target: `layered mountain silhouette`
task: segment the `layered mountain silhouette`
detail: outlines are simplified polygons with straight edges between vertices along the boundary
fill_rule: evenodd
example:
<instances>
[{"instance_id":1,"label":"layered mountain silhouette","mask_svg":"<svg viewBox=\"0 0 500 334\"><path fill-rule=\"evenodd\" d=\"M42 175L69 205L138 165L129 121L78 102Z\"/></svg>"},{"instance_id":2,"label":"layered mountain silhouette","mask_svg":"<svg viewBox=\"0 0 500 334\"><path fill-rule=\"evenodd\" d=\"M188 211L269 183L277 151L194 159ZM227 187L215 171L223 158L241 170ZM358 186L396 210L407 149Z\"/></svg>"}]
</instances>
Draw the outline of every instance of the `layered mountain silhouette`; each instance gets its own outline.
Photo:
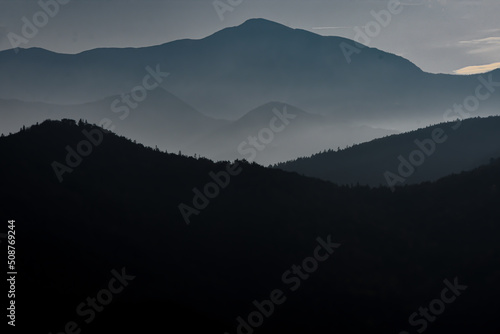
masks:
<instances>
[{"instance_id":1,"label":"layered mountain silhouette","mask_svg":"<svg viewBox=\"0 0 500 334\"><path fill-rule=\"evenodd\" d=\"M348 187L239 161L233 167L239 171L186 226L179 211L179 204L193 205L194 188L202 191L214 174L227 170L227 164L159 152L84 122L66 120L44 122L0 139L2 187L0 198L3 215L16 218L18 268L24 273L18 276L17 302L28 321L18 321L19 330L59 333L73 320L82 331L96 333L181 329L187 332L238 333L238 317L245 319L258 308L254 305L269 299L272 291L279 289L287 300L275 306L255 332L319 333L324 332L348 333L416 331L408 322L409 316L441 295L446 280L460 284L462 290L437 321L427 323L427 333L470 333L481 327L481 333L498 333L497 311L500 247L498 243L500 160L494 160L470 172L444 178L436 182L402 188L393 193L387 188ZM103 297L102 290L108 288L113 269L133 278L89 323L76 310L88 298ZM292 275L294 284L282 280L284 273L315 254L319 239L336 244L329 257L306 275ZM85 153L80 163L60 183L53 170L53 161L65 163L68 146ZM89 154L80 143L95 131L103 133ZM462 123L464 134L471 125L481 124L481 119ZM319 254L326 257L329 245Z\"/></svg>"},{"instance_id":2,"label":"layered mountain silhouette","mask_svg":"<svg viewBox=\"0 0 500 334\"><path fill-rule=\"evenodd\" d=\"M217 120L204 115L162 88L157 89L149 92L143 101L126 100L126 95L117 95L93 102L73 105L59 105L36 102L25 102L17 100L0 100L0 110L4 121L0 126L0 133L16 132L24 123L29 125L49 119L71 119L76 120L83 119L92 123L104 125L111 130L130 138L140 138L141 143L153 147L158 146L164 150L175 151L181 150L199 137L224 125L227 121Z\"/></svg>"},{"instance_id":3,"label":"layered mountain silhouette","mask_svg":"<svg viewBox=\"0 0 500 334\"><path fill-rule=\"evenodd\" d=\"M242 117L219 128L212 132L200 137L190 145L185 151L191 153L201 152L209 158L217 160L225 160L244 159L266 165L297 158L300 153L306 155L329 149L333 145L348 146L395 133L395 131L341 123L327 116L314 115L286 103L271 102L250 111Z\"/></svg>"},{"instance_id":4,"label":"layered mountain silhouette","mask_svg":"<svg viewBox=\"0 0 500 334\"><path fill-rule=\"evenodd\" d=\"M392 124L414 129L416 124L426 124L441 122L444 111L457 103L462 103L467 96L475 94L479 76L438 75L426 73L404 58L369 47L364 47L350 40L338 37L326 37L302 30L290 28L277 23L261 19L252 19L236 27L224 29L201 40L180 40L153 47L137 48L101 48L74 55L60 54L37 48L25 49L16 54L9 50L0 52L0 98L57 103L81 103L103 99L109 96L128 92L134 87L141 84L145 76L152 71L171 74L161 82L163 87L196 109L214 118L236 119L258 106L274 101L282 101L313 113L333 116L338 121L370 122L371 125ZM496 115L500 96L498 89L490 98L482 102L476 116ZM352 55L349 64L342 49L342 45L359 48L360 52ZM491 73L498 83L500 74L498 70Z\"/></svg>"},{"instance_id":5,"label":"layered mountain silhouette","mask_svg":"<svg viewBox=\"0 0 500 334\"><path fill-rule=\"evenodd\" d=\"M491 159L500 157L500 117L489 117L469 119L450 123L444 123L401 134L393 135L357 145L345 149L324 151L307 158L301 158L275 165L280 169L297 172L301 174L326 180L339 184L358 184L374 186L382 185L391 187L436 180L447 175L473 169L485 164Z\"/></svg>"},{"instance_id":6,"label":"layered mountain silhouette","mask_svg":"<svg viewBox=\"0 0 500 334\"><path fill-rule=\"evenodd\" d=\"M6 134L18 131L25 123L29 125L49 119L83 119L92 123L104 125L113 131L128 138L137 139L143 144L171 152L182 152L189 155L201 155L214 160L243 159L251 160L264 165L273 164L328 149L335 145L343 147L377 138L394 133L394 131L339 123L330 117L310 114L286 103L272 102L250 111L240 119L232 121L214 119L199 112L192 107L164 89L159 88L148 93L147 98L140 102L126 101L126 95L112 96L99 101L75 105L59 105L36 102L25 102L17 100L0 100L0 109L5 121L0 126L0 132ZM256 137L257 143L250 142L249 137Z\"/></svg>"},{"instance_id":7,"label":"layered mountain silhouette","mask_svg":"<svg viewBox=\"0 0 500 334\"><path fill-rule=\"evenodd\" d=\"M38 48L0 51L0 176L0 210L6 219L16 219L16 238L18 329L24 333L100 333L176 331L191 333L418 333L499 333L498 314L500 247L498 242L500 205L500 70L478 75L466 76L425 73L407 59L339 37L327 37L262 19L252 19L199 40L185 39L147 48L100 48L76 54L61 54ZM436 308L445 293L455 296L435 320L421 313ZM97 300L104 306L82 315L81 304ZM346 48L360 51L346 55Z\"/></svg>"}]
</instances>

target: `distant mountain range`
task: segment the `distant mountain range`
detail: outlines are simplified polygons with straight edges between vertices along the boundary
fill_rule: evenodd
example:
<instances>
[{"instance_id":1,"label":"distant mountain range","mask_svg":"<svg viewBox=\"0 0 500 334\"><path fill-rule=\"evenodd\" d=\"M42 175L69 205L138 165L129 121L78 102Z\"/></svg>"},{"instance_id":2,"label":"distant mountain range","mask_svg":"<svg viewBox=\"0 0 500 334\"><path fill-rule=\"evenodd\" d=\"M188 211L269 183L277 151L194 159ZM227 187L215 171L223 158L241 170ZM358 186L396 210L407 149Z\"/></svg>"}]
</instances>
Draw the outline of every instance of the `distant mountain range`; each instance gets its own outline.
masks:
<instances>
[{"instance_id":1,"label":"distant mountain range","mask_svg":"<svg viewBox=\"0 0 500 334\"><path fill-rule=\"evenodd\" d=\"M200 136L227 123L226 121L213 119L202 114L173 95L160 88L149 92L145 100L139 103L131 101L130 105L122 101L122 95L108 97L98 101L73 105L59 105L36 102L25 102L17 100L0 100L0 109L3 121L0 125L0 132L4 133L15 132L24 124L32 124L49 119L72 119L76 120L83 119L96 124L105 124L112 130L133 139L140 138L142 143L153 147L157 146L167 149L178 150Z\"/></svg>"},{"instance_id":2,"label":"distant mountain range","mask_svg":"<svg viewBox=\"0 0 500 334\"><path fill-rule=\"evenodd\" d=\"M252 110L236 121L227 124L206 135L200 137L185 150L190 154L200 152L211 159L220 160L227 160L244 159L267 165L296 158L300 155L312 154L330 148L334 145L343 147L381 137L395 133L395 131L340 123L330 117L311 114L288 104L276 102L271 102Z\"/></svg>"},{"instance_id":3,"label":"distant mountain range","mask_svg":"<svg viewBox=\"0 0 500 334\"><path fill-rule=\"evenodd\" d=\"M170 92L201 112L214 118L235 119L242 117L248 111L272 101L281 101L315 114L327 115L342 123L356 122L376 126L416 128L418 124L428 124L442 121L444 112L476 91L479 76L438 75L426 73L404 58L369 47L362 48L359 54L352 55L352 62L348 63L340 46L344 43L356 47L355 42L339 37L326 37L302 30L294 29L264 19L252 19L239 26L222 30L201 40L180 40L153 47L120 49L104 48L87 51L76 55L60 54L36 48L22 50L17 54L9 50L0 52L0 98L42 102L79 104L103 99L115 95L129 92L138 85L142 85L144 78L152 72L163 75L161 85ZM498 88L494 95L481 103L481 107L473 116L497 115L500 96ZM499 82L500 70L490 73Z\"/></svg>"},{"instance_id":4,"label":"distant mountain range","mask_svg":"<svg viewBox=\"0 0 500 334\"><path fill-rule=\"evenodd\" d=\"M18 329L24 333L147 333L155 331L197 333L410 333L417 332L436 333L499 333L498 302L500 295L500 221L500 69L483 75L461 76L426 73L404 58L365 46L347 62L340 46L357 44L345 38L321 36L261 19L252 19L237 27L225 29L201 40L181 40L153 47L93 49L76 55L60 54L37 48L0 52L0 209L4 222L16 219L16 264L20 269L17 283ZM436 322L423 317L423 305L437 315L445 293L455 298ZM97 301L106 307L87 309L87 318L82 316L81 303ZM115 290L118 280L125 289Z\"/></svg>"},{"instance_id":5,"label":"distant mountain range","mask_svg":"<svg viewBox=\"0 0 500 334\"><path fill-rule=\"evenodd\" d=\"M82 331L94 333L141 332L182 329L189 333L236 333L240 322L256 310L255 304L269 299L273 290L279 289L286 298L255 332L264 333L362 333L373 331L389 333L420 329L424 318L418 315L419 325L407 323L409 316L441 295L445 279L467 287L439 320L428 324L429 333L472 333L481 327L481 333L498 333L499 259L500 163L498 159L470 172L444 178L437 182L403 188L394 193L384 188L344 187L278 170L238 161L234 168L238 173L227 180L219 173L228 169L227 164L163 153L106 132L90 152L83 143L87 134L100 129L83 122L53 121L26 128L15 134L0 138L2 189L0 193L0 207L5 219L16 219L16 247L17 265L22 271L17 280L16 302L23 315L16 327L23 332L59 333L73 320ZM218 183L225 184L214 197L212 189L208 204L192 217L187 226L179 210L179 204L193 205L194 188L204 193L214 174L219 174ZM67 146L83 153L82 161L68 173L59 181L53 170L53 162L66 163ZM105 290L113 277L112 270L128 275L128 284L108 305ZM95 296L107 303L91 322L79 306ZM473 133L466 129L482 125L478 119L463 124L464 134ZM329 257L311 270L311 256ZM293 273L294 265L309 269Z\"/></svg>"},{"instance_id":6,"label":"distant mountain range","mask_svg":"<svg viewBox=\"0 0 500 334\"><path fill-rule=\"evenodd\" d=\"M460 122L444 123L405 133L381 138L345 149L328 151L316 154L308 158L301 158L275 165L278 168L309 176L331 181L338 184L357 184L375 186L388 186L412 184L428 181L433 181L451 174L473 169L488 163L491 158L500 158L500 117L495 117L470 119Z\"/></svg>"},{"instance_id":7,"label":"distant mountain range","mask_svg":"<svg viewBox=\"0 0 500 334\"><path fill-rule=\"evenodd\" d=\"M140 138L139 142L152 147L157 147L164 151L181 152L191 155L195 154L218 160L246 159L267 165L315 153L338 145L343 147L395 133L394 131L338 123L329 117L310 114L290 105L276 102L267 104L251 111L241 118L235 121L218 120L204 115L162 88L148 92L148 97L142 102L133 102L134 109L124 102L121 95L106 98L99 101L75 105L59 105L36 102L25 102L17 100L0 100L0 109L3 121L0 125L0 133L9 133L18 131L24 124L33 124L49 119L82 119L92 123L104 125L113 131L132 139ZM256 143L248 141L250 136L256 138Z\"/></svg>"}]
</instances>

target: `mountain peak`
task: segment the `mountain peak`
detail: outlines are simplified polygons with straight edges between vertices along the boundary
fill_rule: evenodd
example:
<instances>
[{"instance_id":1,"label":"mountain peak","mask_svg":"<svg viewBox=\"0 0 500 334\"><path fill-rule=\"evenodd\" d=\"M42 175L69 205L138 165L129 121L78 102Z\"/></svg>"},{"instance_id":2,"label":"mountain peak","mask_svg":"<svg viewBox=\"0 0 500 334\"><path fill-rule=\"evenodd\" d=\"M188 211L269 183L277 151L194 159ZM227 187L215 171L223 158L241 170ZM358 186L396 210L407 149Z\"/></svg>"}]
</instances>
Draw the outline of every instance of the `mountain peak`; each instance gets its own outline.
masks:
<instances>
[{"instance_id":1,"label":"mountain peak","mask_svg":"<svg viewBox=\"0 0 500 334\"><path fill-rule=\"evenodd\" d=\"M283 25L274 21L269 20L261 18L251 18L253 19L249 19L239 26L261 27L263 26L272 27L287 27Z\"/></svg>"},{"instance_id":2,"label":"mountain peak","mask_svg":"<svg viewBox=\"0 0 500 334\"><path fill-rule=\"evenodd\" d=\"M209 41L212 43L226 43L228 39L235 39L239 40L244 39L255 39L262 40L262 38L274 38L281 39L290 32L294 32L294 29L279 23L265 19L259 18L253 18L247 20L239 25L228 27L218 31L204 39L205 41Z\"/></svg>"},{"instance_id":3,"label":"mountain peak","mask_svg":"<svg viewBox=\"0 0 500 334\"><path fill-rule=\"evenodd\" d=\"M280 23L279 23L265 19L259 18L254 18L246 21L239 26L233 27L239 30L248 31L254 33L259 32L280 31L284 31L293 30L293 29Z\"/></svg>"}]
</instances>

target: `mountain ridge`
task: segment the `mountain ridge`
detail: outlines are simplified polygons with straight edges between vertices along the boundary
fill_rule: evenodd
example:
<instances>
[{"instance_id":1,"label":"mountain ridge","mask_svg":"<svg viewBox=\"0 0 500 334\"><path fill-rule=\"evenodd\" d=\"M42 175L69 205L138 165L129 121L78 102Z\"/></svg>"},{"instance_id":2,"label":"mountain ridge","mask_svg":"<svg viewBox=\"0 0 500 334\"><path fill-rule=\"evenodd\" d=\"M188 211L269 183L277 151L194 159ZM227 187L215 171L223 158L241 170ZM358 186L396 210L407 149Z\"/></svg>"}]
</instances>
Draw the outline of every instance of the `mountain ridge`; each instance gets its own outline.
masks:
<instances>
[{"instance_id":1,"label":"mountain ridge","mask_svg":"<svg viewBox=\"0 0 500 334\"><path fill-rule=\"evenodd\" d=\"M382 332L397 332L408 327L408 317L422 303L433 299L443 288L443 280L458 277L460 283L471 287L460 298L460 307L452 307L432 328L437 332L471 333L479 326L486 334L498 331L495 296L500 294L497 282L500 246L497 241L499 208L500 159L470 172L447 177L436 182L401 188L394 194L387 188L347 187L238 161L241 172L186 225L182 220L178 205L191 202L195 193L213 180L210 175L226 170L227 164L159 152L110 133L104 133L102 142L60 183L50 165L54 161L65 162L66 146L75 147L86 137L82 132L96 130L95 126L83 122L59 121L40 124L0 139L0 151L8 163L0 165L0 175L5 175L0 198L3 215L16 218L16 231L20 236L17 257L25 274L19 276L20 289L16 293L16 303L28 305L23 311L32 321L19 323L20 330L49 332L61 327L75 316L75 306L102 289L113 269L135 277L108 310L84 329L97 333L153 330L159 326L166 329L182 327L189 332L222 333L238 326L237 317L245 317L254 310L252 301L264 302L272 289L280 289L288 299L258 331L264 333L312 333L321 332L362 333L374 328ZM341 244L328 261L319 265L319 270L301 281L300 291L291 294L290 285L280 279L292 266L313 255L318 238ZM28 302L33 299L47 301L42 309Z\"/></svg>"},{"instance_id":2,"label":"mountain ridge","mask_svg":"<svg viewBox=\"0 0 500 334\"><path fill-rule=\"evenodd\" d=\"M436 180L444 176L476 168L486 163L492 158L500 158L500 134L497 130L500 126L500 116L491 116L486 118L475 117L455 122L442 123L399 134L395 134L336 151L332 149L311 156L276 164L276 168L297 172L304 175L334 182L340 184L358 184L374 186L383 185L393 187L392 181L396 178L403 182L397 182L398 186ZM420 154L424 158L422 163L410 163L412 157ZM440 131L442 140L429 142L435 138L434 131ZM410 170L409 174L401 177L401 165Z\"/></svg>"},{"instance_id":3,"label":"mountain ridge","mask_svg":"<svg viewBox=\"0 0 500 334\"><path fill-rule=\"evenodd\" d=\"M164 82L164 88L205 114L214 118L237 119L256 106L272 101L284 101L312 113L332 116L341 121L397 121L415 124L423 119L430 125L441 115L436 115L474 91L478 76L440 75L423 72L407 59L368 46L352 57L352 63L348 64L340 48L341 42L355 46L356 42L333 36L322 36L300 29L294 29L269 21L259 19L248 21L238 26L227 28L198 40L183 39L145 48L114 48L94 49L76 55L44 53L41 59L30 55L40 53L40 49L26 49L16 56L6 51L0 52L0 97L54 103L83 103L126 92L139 83L147 73L145 68L159 66L160 70L172 73ZM491 111L500 98L497 93L490 100L482 102L484 113ZM259 34L259 29L270 32ZM493 71L491 75L498 75L499 71Z\"/></svg>"}]
</instances>

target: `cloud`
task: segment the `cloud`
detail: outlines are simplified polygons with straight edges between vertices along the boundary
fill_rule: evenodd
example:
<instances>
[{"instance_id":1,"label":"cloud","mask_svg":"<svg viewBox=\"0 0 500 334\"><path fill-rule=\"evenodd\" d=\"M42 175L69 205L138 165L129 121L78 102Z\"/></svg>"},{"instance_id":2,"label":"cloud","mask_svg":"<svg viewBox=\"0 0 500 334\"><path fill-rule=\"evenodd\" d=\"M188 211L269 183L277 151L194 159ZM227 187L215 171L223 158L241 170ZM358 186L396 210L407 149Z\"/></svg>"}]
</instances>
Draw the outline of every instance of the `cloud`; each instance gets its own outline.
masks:
<instances>
[{"instance_id":1,"label":"cloud","mask_svg":"<svg viewBox=\"0 0 500 334\"><path fill-rule=\"evenodd\" d=\"M491 33L500 32L500 28L496 28L492 29L487 29L482 31L482 32L487 33Z\"/></svg>"},{"instance_id":2,"label":"cloud","mask_svg":"<svg viewBox=\"0 0 500 334\"><path fill-rule=\"evenodd\" d=\"M459 43L468 44L488 44L495 43L500 44L500 37L490 37L486 38L467 41L462 41Z\"/></svg>"},{"instance_id":3,"label":"cloud","mask_svg":"<svg viewBox=\"0 0 500 334\"><path fill-rule=\"evenodd\" d=\"M500 50L500 37L488 37L486 38L467 41L460 41L458 45L473 48L466 53L470 54L475 54L495 51Z\"/></svg>"},{"instance_id":4,"label":"cloud","mask_svg":"<svg viewBox=\"0 0 500 334\"><path fill-rule=\"evenodd\" d=\"M448 4L448 0L400 0L401 5L406 6L426 6L431 7L434 5L439 5L444 6Z\"/></svg>"},{"instance_id":5,"label":"cloud","mask_svg":"<svg viewBox=\"0 0 500 334\"><path fill-rule=\"evenodd\" d=\"M472 66L465 67L454 71L455 74L468 75L473 74L477 74L489 72L496 69L500 68L500 62L484 65Z\"/></svg>"},{"instance_id":6,"label":"cloud","mask_svg":"<svg viewBox=\"0 0 500 334\"><path fill-rule=\"evenodd\" d=\"M338 29L350 29L354 27L346 27L340 26L338 27L313 27L310 29L315 30L321 30Z\"/></svg>"}]
</instances>

